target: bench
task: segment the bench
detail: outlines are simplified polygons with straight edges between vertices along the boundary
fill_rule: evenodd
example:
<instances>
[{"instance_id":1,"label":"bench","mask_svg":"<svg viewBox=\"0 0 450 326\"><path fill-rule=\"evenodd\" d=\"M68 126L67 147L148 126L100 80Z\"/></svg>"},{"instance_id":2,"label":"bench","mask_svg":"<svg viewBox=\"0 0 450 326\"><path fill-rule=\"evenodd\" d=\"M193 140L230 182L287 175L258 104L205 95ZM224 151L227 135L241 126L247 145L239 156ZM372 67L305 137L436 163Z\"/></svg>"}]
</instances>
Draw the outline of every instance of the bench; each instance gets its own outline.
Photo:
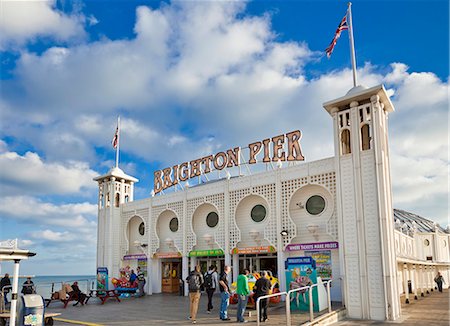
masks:
<instances>
[{"instance_id":1,"label":"bench","mask_svg":"<svg viewBox=\"0 0 450 326\"><path fill-rule=\"evenodd\" d=\"M115 299L120 303L121 301L119 297L121 295L115 290L90 290L90 292L87 298L86 303L88 302L90 298L94 296L100 299L102 303L102 305L109 299Z\"/></svg>"},{"instance_id":2,"label":"bench","mask_svg":"<svg viewBox=\"0 0 450 326\"><path fill-rule=\"evenodd\" d=\"M44 316L44 322L46 326L52 326L54 323L53 317L55 317L61 315L61 313L45 313ZM7 321L10 317L10 313L8 312L6 313L0 313L0 325L2 326L6 326L6 323Z\"/></svg>"},{"instance_id":3,"label":"bench","mask_svg":"<svg viewBox=\"0 0 450 326\"><path fill-rule=\"evenodd\" d=\"M79 302L78 294L74 292L71 292L67 298L60 298L54 299L54 297L53 295L51 299L45 299L46 305L47 308L51 302L56 301L60 301L64 304L64 308L66 308L71 301L75 301L77 302L73 305L77 305ZM86 299L85 303L87 303L91 295L90 293L89 295L85 295Z\"/></svg>"}]
</instances>

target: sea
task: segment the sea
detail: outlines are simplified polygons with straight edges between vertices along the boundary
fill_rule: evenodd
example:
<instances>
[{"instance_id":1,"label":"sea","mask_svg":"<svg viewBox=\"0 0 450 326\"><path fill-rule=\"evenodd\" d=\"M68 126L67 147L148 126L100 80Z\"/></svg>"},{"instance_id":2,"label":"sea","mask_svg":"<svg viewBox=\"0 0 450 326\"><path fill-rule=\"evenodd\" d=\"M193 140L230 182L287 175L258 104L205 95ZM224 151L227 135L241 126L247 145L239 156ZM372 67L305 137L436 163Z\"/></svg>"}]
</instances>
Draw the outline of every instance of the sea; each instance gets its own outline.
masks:
<instances>
[{"instance_id":1,"label":"sea","mask_svg":"<svg viewBox=\"0 0 450 326\"><path fill-rule=\"evenodd\" d=\"M74 281L78 281L78 285L81 291L85 293L88 293L90 289L96 289L96 275L71 275L61 276L33 276L32 280L35 286L36 293L40 295L45 299L51 298L52 292L56 292L62 289L62 284L65 283L72 285ZM22 284L26 281L26 277L19 277L19 287L18 292L22 291Z\"/></svg>"}]
</instances>

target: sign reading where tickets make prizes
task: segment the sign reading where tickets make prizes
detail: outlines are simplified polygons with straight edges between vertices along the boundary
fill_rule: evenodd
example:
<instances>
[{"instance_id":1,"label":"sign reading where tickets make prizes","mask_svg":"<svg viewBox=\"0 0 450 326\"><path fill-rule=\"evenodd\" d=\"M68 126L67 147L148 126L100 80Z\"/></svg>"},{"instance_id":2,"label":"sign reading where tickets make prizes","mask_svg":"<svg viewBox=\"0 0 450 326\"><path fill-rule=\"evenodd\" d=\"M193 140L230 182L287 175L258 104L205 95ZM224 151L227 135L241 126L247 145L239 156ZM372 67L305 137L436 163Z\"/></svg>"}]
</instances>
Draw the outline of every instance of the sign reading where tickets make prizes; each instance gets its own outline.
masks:
<instances>
[{"instance_id":1,"label":"sign reading where tickets make prizes","mask_svg":"<svg viewBox=\"0 0 450 326\"><path fill-rule=\"evenodd\" d=\"M189 257L198 257L205 256L209 257L220 256L224 255L224 253L222 249L212 249L210 250L194 250L189 253Z\"/></svg>"},{"instance_id":2,"label":"sign reading where tickets make prizes","mask_svg":"<svg viewBox=\"0 0 450 326\"><path fill-rule=\"evenodd\" d=\"M332 241L334 242L319 242L315 243L297 244L291 244L287 246L286 247L286 251L290 251L311 250L321 250L332 249L336 249L340 248L338 242Z\"/></svg>"}]
</instances>

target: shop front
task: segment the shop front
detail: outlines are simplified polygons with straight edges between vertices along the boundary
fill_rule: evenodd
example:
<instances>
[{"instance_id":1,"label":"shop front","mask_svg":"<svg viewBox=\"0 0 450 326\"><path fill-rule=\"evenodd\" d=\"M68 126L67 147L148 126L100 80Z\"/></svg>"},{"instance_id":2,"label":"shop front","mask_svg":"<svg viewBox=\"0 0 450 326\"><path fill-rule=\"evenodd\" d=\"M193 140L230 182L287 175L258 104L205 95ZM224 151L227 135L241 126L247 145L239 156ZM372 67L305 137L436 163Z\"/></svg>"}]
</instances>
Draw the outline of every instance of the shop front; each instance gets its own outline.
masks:
<instances>
[{"instance_id":1,"label":"shop front","mask_svg":"<svg viewBox=\"0 0 450 326\"><path fill-rule=\"evenodd\" d=\"M210 266L216 266L219 274L224 270L225 262L224 253L222 249L211 249L209 250L194 250L189 253L189 256L191 260L191 269L193 269L195 265L199 265L203 274L208 270Z\"/></svg>"},{"instance_id":2,"label":"shop front","mask_svg":"<svg viewBox=\"0 0 450 326\"><path fill-rule=\"evenodd\" d=\"M240 272L244 269L249 269L250 273L259 273L264 270L270 272L273 276L277 276L278 272L277 263L277 254L275 248L272 246L255 246L257 247L234 248L232 251L233 257L238 257L238 272Z\"/></svg>"},{"instance_id":3,"label":"shop front","mask_svg":"<svg viewBox=\"0 0 450 326\"><path fill-rule=\"evenodd\" d=\"M161 267L161 293L179 293L180 289L180 285L182 282L181 278L182 274L182 259L180 253L168 253L164 254L156 254L155 257L160 259Z\"/></svg>"}]
</instances>

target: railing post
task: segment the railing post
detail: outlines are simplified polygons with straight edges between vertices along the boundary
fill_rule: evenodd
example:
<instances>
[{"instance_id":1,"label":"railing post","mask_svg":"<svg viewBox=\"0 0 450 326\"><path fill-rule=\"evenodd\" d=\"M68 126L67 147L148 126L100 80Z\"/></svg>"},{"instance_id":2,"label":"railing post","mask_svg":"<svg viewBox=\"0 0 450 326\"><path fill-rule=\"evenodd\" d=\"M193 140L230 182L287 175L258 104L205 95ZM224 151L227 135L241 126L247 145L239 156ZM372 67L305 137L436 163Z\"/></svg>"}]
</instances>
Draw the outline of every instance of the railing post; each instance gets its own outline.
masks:
<instances>
[{"instance_id":1,"label":"railing post","mask_svg":"<svg viewBox=\"0 0 450 326\"><path fill-rule=\"evenodd\" d=\"M310 316L310 321L312 322L314 318L313 305L313 299L312 290L313 286L310 286L309 291L309 300Z\"/></svg>"},{"instance_id":2,"label":"railing post","mask_svg":"<svg viewBox=\"0 0 450 326\"><path fill-rule=\"evenodd\" d=\"M257 316L256 314L257 318L257 326L261 325L260 324L260 305L259 303L261 299L261 297L258 297L256 301L256 308Z\"/></svg>"},{"instance_id":3,"label":"railing post","mask_svg":"<svg viewBox=\"0 0 450 326\"><path fill-rule=\"evenodd\" d=\"M286 301L285 299L286 305L286 316L287 320L286 324L287 326L291 326L291 319L290 302L290 292L287 292L286 297Z\"/></svg>"},{"instance_id":4,"label":"railing post","mask_svg":"<svg viewBox=\"0 0 450 326\"><path fill-rule=\"evenodd\" d=\"M331 302L330 285L331 281L330 279L327 283L327 289L328 305L328 312L331 313L332 311Z\"/></svg>"}]
</instances>

